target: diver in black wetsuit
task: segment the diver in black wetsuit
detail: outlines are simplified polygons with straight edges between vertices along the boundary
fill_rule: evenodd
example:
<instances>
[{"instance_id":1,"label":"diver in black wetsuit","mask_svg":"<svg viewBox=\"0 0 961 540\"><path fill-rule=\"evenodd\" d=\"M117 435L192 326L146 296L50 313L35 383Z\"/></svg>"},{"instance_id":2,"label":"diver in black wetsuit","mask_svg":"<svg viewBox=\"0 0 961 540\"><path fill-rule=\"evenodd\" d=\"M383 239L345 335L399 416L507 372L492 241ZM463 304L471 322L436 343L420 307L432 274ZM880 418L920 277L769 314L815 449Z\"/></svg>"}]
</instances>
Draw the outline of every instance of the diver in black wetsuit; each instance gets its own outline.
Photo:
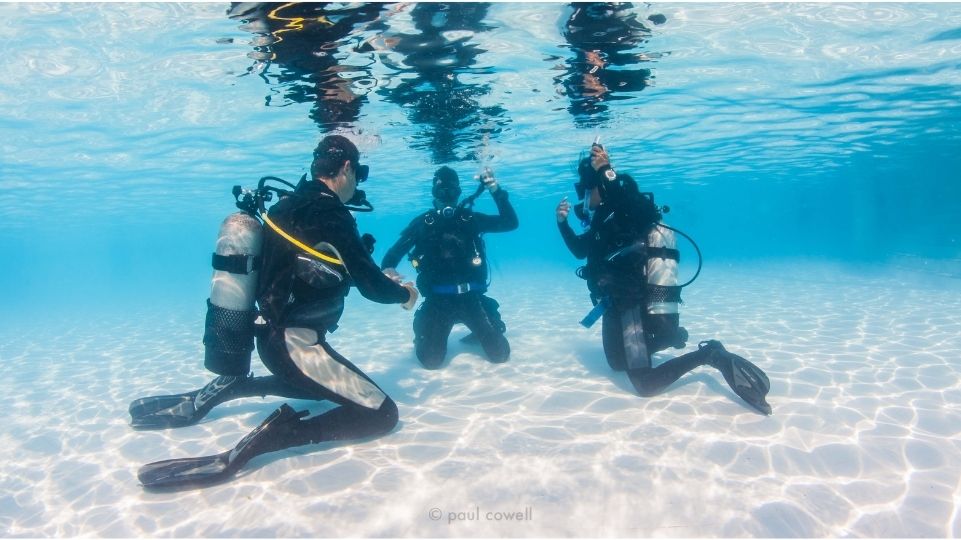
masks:
<instances>
[{"instance_id":1,"label":"diver in black wetsuit","mask_svg":"<svg viewBox=\"0 0 961 540\"><path fill-rule=\"evenodd\" d=\"M418 272L417 286L426 299L417 311L413 322L415 350L418 359L426 369L439 369L445 360L448 340L453 324L464 323L480 343L491 363L503 363L509 359L510 347L504 334L506 328L499 315L497 302L484 294L489 286L486 250L481 234L492 232L505 232L517 229L518 219L505 190L501 189L488 168L481 178L482 184L474 194L458 205L461 192L458 176L454 170L445 166L436 171L433 181L434 208L414 218L383 258L381 267L387 275L397 276L396 267L403 255L410 253L411 262ZM472 200L480 195L485 186L491 192L499 212L498 217L471 211Z\"/></svg>"},{"instance_id":2,"label":"diver in black wetsuit","mask_svg":"<svg viewBox=\"0 0 961 540\"><path fill-rule=\"evenodd\" d=\"M660 220L661 214L652 199L639 192L636 182L628 175L615 172L603 147L596 143L591 147L591 155L582 159L578 166L579 180L577 191L584 194L584 204L577 208L579 217L589 224L589 230L578 236L566 221L571 208L565 197L557 206L556 216L560 232L567 246L575 257L588 260L580 276L587 280L596 312L603 311L602 336L605 355L612 370L626 370L630 380L640 395L647 397L658 394L686 373L702 365L709 365L719 370L734 391L749 404L764 414L771 414L771 407L764 399L770 387L767 376L754 364L725 350L719 341L701 342L698 350L669 360L655 367L650 355L667 347L683 348L689 334L679 326L678 315L650 309L660 301L680 302L680 287L650 287L647 277L650 258L679 259L676 250L649 246L649 236ZM651 294L657 294L662 297L652 301Z\"/></svg>"},{"instance_id":3,"label":"diver in black wetsuit","mask_svg":"<svg viewBox=\"0 0 961 540\"><path fill-rule=\"evenodd\" d=\"M231 399L268 394L301 399L329 400L340 406L306 420L307 411L296 412L285 403L232 450L216 456L171 460L145 465L137 475L145 487L159 489L205 485L228 479L245 463L256 455L311 443L362 438L388 433L398 421L397 406L374 382L327 343L326 334L335 330L344 308L344 298L353 285L367 298L378 303L398 303L410 311L419 296L412 283L400 283L384 275L375 264L345 203L364 197L356 185L366 179L367 167L360 165L357 147L343 136L326 136L315 150L310 176L271 208L265 220L270 226L264 234L256 296L265 323L256 334L260 357L273 376L250 377L250 354L208 355L206 366L220 375L200 390L174 396L147 397L136 401L129 406L134 428L156 429L194 424L218 404ZM211 333L209 311L206 341L230 349L230 335Z\"/></svg>"}]
</instances>

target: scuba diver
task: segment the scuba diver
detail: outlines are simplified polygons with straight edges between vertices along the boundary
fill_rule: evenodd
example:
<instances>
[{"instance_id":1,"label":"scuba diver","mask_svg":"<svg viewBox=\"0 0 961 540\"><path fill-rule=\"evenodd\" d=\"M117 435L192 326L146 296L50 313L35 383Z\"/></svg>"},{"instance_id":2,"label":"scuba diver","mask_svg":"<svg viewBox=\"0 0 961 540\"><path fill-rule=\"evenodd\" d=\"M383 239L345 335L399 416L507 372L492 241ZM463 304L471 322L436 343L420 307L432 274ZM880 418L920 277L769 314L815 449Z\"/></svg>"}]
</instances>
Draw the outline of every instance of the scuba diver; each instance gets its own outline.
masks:
<instances>
[{"instance_id":1,"label":"scuba diver","mask_svg":"<svg viewBox=\"0 0 961 540\"><path fill-rule=\"evenodd\" d=\"M413 324L415 350L418 360L426 369L439 369L445 360L449 335L455 323L464 323L472 333L465 340L477 338L491 363L503 363L509 359L510 347L505 335L506 328L498 311L499 303L484 294L489 287L489 275L485 245L481 235L488 232L507 232L518 228L518 219L505 190L499 187L490 168L485 168L479 178L481 182L476 191L458 204L461 192L458 174L452 169L444 165L434 174L432 192L434 208L418 216L402 231L398 240L383 257L381 267L386 274L400 280L396 267L405 253L417 272L417 285L425 300L415 314ZM496 217L471 210L474 201L486 189L491 193L499 213Z\"/></svg>"},{"instance_id":2,"label":"scuba diver","mask_svg":"<svg viewBox=\"0 0 961 540\"><path fill-rule=\"evenodd\" d=\"M556 207L556 218L562 238L574 256L588 261L577 273L587 282L595 308L581 323L588 327L602 317L602 338L605 355L612 370L627 371L629 379L641 396L648 397L658 394L686 373L705 364L719 370L735 393L751 406L767 416L772 410L765 399L770 387L768 378L762 370L747 360L727 351L718 340L700 342L698 350L671 359L655 367L652 363L652 354L670 347L683 348L688 337L687 331L679 325L678 306L681 288L691 283L697 275L685 284L677 286L677 265L679 258L673 232L680 232L661 223L663 209L656 207L651 193L641 193L632 176L614 171L605 149L595 140L589 156L581 159L578 166L579 181L575 186L580 202L573 208L587 230L578 236L566 221L572 206L565 197Z\"/></svg>"},{"instance_id":3,"label":"scuba diver","mask_svg":"<svg viewBox=\"0 0 961 540\"><path fill-rule=\"evenodd\" d=\"M244 464L257 455L306 444L364 438L387 433L395 427L399 417L395 402L367 376L332 348L325 336L337 328L350 287L355 285L366 298L375 302L400 304L409 311L419 297L413 283L401 283L384 275L371 258L372 236L361 237L350 210L373 209L356 185L366 180L369 167L360 164L358 148L343 136L331 135L322 139L315 150L310 171L296 187L273 177L264 177L254 192L233 188L240 212L231 215L223 222L213 258L214 273L205 326L205 367L218 376L201 389L179 395L147 397L132 402L129 409L134 429L163 429L195 424L219 403L238 398L271 395L297 399L328 400L340 405L315 417L284 404L230 450L215 456L169 460L144 465L137 476L147 489L178 489L219 483L232 477ZM255 334L258 353L272 375L256 377L249 373ZM279 181L294 189L290 191L264 186L267 180ZM277 192L281 199L266 212L263 205Z\"/></svg>"}]
</instances>

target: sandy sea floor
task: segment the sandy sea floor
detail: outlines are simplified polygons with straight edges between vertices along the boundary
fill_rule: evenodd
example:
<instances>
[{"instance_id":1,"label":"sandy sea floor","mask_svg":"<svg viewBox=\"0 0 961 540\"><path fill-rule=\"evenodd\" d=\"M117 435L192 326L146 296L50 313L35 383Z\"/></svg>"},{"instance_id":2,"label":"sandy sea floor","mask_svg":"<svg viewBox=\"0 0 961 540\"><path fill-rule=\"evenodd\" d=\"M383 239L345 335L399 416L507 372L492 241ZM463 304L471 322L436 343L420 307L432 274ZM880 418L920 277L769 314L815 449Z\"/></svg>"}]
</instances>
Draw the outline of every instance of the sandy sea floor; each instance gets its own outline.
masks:
<instances>
[{"instance_id":1,"label":"sandy sea floor","mask_svg":"<svg viewBox=\"0 0 961 540\"><path fill-rule=\"evenodd\" d=\"M0 536L162 537L571 536L731 537L830 536L938 537L961 535L961 347L960 280L905 281L892 274L856 275L825 267L780 267L748 272L714 267L686 292L681 321L691 333L690 351L702 339L716 339L768 371L774 416L760 416L738 399L715 370L705 367L685 376L660 397L638 398L625 374L609 371L600 346L600 324L588 330L576 324L590 307L583 283L570 273L495 275L491 294L500 301L514 353L509 364L491 365L476 348L457 341L467 330L455 326L446 369L421 370L413 356L409 312L367 302L353 291L342 326L329 340L398 402L402 422L391 435L350 444L304 447L256 458L230 483L201 490L163 494L144 492L135 479L138 466L161 459L216 454L232 446L282 402L277 398L239 400L216 408L200 425L168 431L136 432L128 427L127 404L136 397L198 388L210 378L202 366L203 298L185 314L143 310L41 327L8 325L0 333L0 385L7 411L0 439L6 455L0 468ZM294 408L309 408L311 402L291 401ZM266 373L255 357L255 373Z\"/></svg>"}]
</instances>

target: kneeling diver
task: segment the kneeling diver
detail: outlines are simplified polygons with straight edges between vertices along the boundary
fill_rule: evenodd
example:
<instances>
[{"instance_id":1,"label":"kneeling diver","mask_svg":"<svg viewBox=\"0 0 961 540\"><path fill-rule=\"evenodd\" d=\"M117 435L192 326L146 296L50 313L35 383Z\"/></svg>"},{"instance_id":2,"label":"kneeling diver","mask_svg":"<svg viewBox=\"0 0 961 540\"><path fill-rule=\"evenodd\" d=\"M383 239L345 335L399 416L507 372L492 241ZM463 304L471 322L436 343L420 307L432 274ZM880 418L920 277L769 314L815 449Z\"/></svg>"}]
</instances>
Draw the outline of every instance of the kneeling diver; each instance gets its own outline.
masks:
<instances>
[{"instance_id":1,"label":"kneeling diver","mask_svg":"<svg viewBox=\"0 0 961 540\"><path fill-rule=\"evenodd\" d=\"M575 210L589 230L578 236L566 221L571 208L565 197L556 207L556 218L562 238L574 256L588 262L577 274L586 279L595 308L581 324L589 326L602 316L602 333L604 352L609 364L615 370L626 370L630 380L640 395L648 397L659 393L686 373L700 366L708 365L719 370L735 393L760 412L769 415L773 411L765 399L770 387L768 377L760 368L743 358L727 351L720 342L713 340L700 343L698 350L671 359L655 367L650 355L667 347L683 348L688 337L687 331L679 325L677 309L681 287L677 286L676 270L679 253L675 248L672 229L661 223L661 213L650 194L640 193L636 182L629 175L614 172L605 149L595 141L590 156L582 159L578 166L579 182L575 186L583 201Z\"/></svg>"},{"instance_id":2,"label":"kneeling diver","mask_svg":"<svg viewBox=\"0 0 961 540\"><path fill-rule=\"evenodd\" d=\"M344 309L344 298L353 285L367 298L379 303L398 303L410 311L419 296L412 283L399 283L384 275L371 258L371 242L363 240L345 202L370 206L356 185L366 179L367 167L359 163L358 149L346 138L334 135L325 137L315 149L309 180L305 176L292 192L264 187L265 177L256 192L233 191L242 210L225 220L213 259L215 271L204 338L207 368L219 375L202 389L178 395L149 397L136 400L129 407L134 429L161 429L195 424L219 403L243 397L275 395L289 398L332 401L339 406L314 417L284 404L230 450L218 455L156 462L142 467L137 476L146 489L174 489L219 483L232 477L250 459L261 454L307 444L369 437L390 432L399 420L396 404L367 375L334 350L325 337L336 329ZM256 343L261 360L273 375L262 377L249 376L255 329L255 298L265 323L256 330ZM265 213L262 201L271 199L271 189L282 197Z\"/></svg>"},{"instance_id":3,"label":"kneeling diver","mask_svg":"<svg viewBox=\"0 0 961 540\"><path fill-rule=\"evenodd\" d=\"M417 272L417 285L425 300L415 314L413 322L415 353L421 365L428 369L439 369L445 360L448 340L454 324L463 323L481 345L491 363L503 363L509 361L510 345L505 335L506 327L498 311L499 303L487 294L489 283L488 259L483 235L487 233L508 232L517 229L518 219L505 189L500 187L489 167L479 176L480 183L475 192L459 202L461 191L459 177L453 169L445 166L436 170L432 183L433 208L416 216L401 233L399 238L383 257L381 267L387 275L398 276L395 268L406 253ZM473 211L473 202L485 189L490 192L498 210L497 216Z\"/></svg>"}]
</instances>

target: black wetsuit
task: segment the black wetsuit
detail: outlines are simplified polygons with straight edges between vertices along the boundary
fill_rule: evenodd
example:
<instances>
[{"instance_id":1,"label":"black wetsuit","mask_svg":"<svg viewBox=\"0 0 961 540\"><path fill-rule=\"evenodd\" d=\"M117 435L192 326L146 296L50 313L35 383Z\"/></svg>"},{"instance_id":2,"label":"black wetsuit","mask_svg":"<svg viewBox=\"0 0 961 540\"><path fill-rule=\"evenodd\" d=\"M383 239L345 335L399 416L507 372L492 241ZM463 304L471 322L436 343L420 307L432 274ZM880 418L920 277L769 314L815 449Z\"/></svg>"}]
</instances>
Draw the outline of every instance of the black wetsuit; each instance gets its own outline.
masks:
<instances>
[{"instance_id":1,"label":"black wetsuit","mask_svg":"<svg viewBox=\"0 0 961 540\"><path fill-rule=\"evenodd\" d=\"M447 350L447 342L454 323L464 323L478 339L490 361L497 363L507 362L511 349L504 333L506 329L498 311L499 303L484 294L488 285L488 272L485 247L481 234L489 232L504 232L514 230L518 225L518 219L505 191L500 189L492 193L500 215L492 216L462 208L447 216L442 211L430 210L413 219L383 258L381 268L395 268L403 256L409 252L418 272L417 285L425 300L416 312L413 325L415 350L418 359L427 369L437 369L443 364Z\"/></svg>"},{"instance_id":2,"label":"black wetsuit","mask_svg":"<svg viewBox=\"0 0 961 540\"><path fill-rule=\"evenodd\" d=\"M269 210L268 217L288 234L323 253L342 260L342 265L320 261L307 255L271 229L266 228L262 256L262 273L258 287L258 304L267 325L259 334L257 342L261 359L281 385L286 384L293 391L269 393L333 401L340 406L318 416L304 420L283 445L287 447L316 442L366 437L387 432L395 426L398 418L396 405L373 381L326 342L326 333L335 330L344 308L344 299L353 285L367 298L378 303L403 303L409 300L409 291L381 273L360 236L354 218L333 192L320 181L306 180L300 183L293 195L282 199Z\"/></svg>"},{"instance_id":3,"label":"black wetsuit","mask_svg":"<svg viewBox=\"0 0 961 540\"><path fill-rule=\"evenodd\" d=\"M591 218L590 228L578 236L566 221L559 224L559 230L567 246L575 257L587 260L582 277L586 278L593 302L605 302L608 306L602 317L602 336L605 355L613 370L626 370L633 384L640 394L647 396L658 393L687 372L705 362L703 355L686 355L672 359L656 367L652 367L651 355L670 346L682 346L687 333L679 329L677 315L649 315L646 308L648 290L645 268L648 256L645 248L648 235L660 217L656 206L649 199L621 192L611 198L614 202L601 204ZM620 250L624 254L610 258Z\"/></svg>"}]
</instances>

